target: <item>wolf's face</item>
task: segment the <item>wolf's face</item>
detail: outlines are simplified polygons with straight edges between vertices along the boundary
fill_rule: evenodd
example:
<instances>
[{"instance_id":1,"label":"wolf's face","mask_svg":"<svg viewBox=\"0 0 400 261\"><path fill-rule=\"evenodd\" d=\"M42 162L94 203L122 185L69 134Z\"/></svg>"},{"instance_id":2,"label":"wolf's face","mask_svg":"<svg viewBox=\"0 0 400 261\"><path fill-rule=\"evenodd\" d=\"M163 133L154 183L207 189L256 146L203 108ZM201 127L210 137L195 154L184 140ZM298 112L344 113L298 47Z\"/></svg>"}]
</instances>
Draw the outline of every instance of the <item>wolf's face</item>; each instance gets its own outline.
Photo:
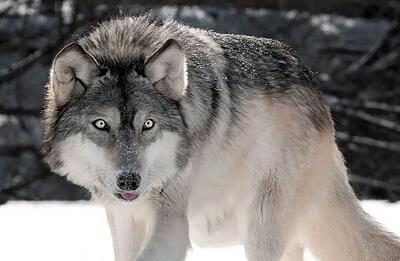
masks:
<instances>
[{"instance_id":1,"label":"wolf's face","mask_svg":"<svg viewBox=\"0 0 400 261\"><path fill-rule=\"evenodd\" d=\"M146 61L134 61L122 63L115 61L97 61L77 44L72 44L63 49L55 58L51 72L47 104L47 124L45 148L47 160L53 171L66 176L73 182L87 188L96 195L107 199L114 198L131 201L137 198L140 194L160 185L182 167L182 158L184 149L185 123L179 108L179 100L185 91L186 81L184 55L178 44L171 40Z\"/></svg>"}]
</instances>

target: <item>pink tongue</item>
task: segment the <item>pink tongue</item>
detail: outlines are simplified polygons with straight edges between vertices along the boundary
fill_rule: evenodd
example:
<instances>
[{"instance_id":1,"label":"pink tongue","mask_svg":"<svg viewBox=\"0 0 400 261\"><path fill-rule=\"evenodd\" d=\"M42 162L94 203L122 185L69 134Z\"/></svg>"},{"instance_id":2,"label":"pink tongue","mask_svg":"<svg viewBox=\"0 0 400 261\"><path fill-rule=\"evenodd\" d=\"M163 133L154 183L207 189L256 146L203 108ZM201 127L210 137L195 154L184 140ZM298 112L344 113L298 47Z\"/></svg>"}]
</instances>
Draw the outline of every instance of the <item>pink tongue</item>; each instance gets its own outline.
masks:
<instances>
[{"instance_id":1,"label":"pink tongue","mask_svg":"<svg viewBox=\"0 0 400 261\"><path fill-rule=\"evenodd\" d=\"M122 192L121 195L124 199L130 201L135 200L138 196L138 194L130 192Z\"/></svg>"}]
</instances>

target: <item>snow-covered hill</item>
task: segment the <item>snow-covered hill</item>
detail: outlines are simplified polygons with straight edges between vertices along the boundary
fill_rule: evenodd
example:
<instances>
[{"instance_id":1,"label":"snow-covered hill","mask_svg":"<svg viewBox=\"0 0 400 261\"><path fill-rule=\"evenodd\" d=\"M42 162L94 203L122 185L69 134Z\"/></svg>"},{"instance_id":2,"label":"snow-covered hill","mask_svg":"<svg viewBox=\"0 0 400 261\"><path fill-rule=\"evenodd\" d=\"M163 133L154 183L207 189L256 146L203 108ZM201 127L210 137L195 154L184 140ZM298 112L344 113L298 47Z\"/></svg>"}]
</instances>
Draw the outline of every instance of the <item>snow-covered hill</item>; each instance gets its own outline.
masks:
<instances>
[{"instance_id":1,"label":"snow-covered hill","mask_svg":"<svg viewBox=\"0 0 400 261\"><path fill-rule=\"evenodd\" d=\"M0 207L0 260L9 261L37 260L46 261L108 261L112 260L112 246L104 212L101 206L87 202L66 203L62 202L42 202L38 203L26 202L12 202ZM377 201L364 201L363 205L366 210L386 227L400 236L400 204L393 204ZM216 248L199 248L195 246L188 256L189 261L219 260L246 261L242 247ZM313 260L309 256L307 260Z\"/></svg>"}]
</instances>

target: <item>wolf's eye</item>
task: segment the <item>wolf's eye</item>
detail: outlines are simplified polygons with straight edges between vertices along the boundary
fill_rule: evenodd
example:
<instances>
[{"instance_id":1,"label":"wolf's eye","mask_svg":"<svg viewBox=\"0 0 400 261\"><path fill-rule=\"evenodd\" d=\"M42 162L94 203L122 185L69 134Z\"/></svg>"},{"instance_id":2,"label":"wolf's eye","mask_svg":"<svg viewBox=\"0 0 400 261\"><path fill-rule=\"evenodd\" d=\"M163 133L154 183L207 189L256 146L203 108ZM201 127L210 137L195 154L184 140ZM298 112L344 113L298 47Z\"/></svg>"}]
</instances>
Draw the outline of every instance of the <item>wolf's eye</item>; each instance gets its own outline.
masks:
<instances>
[{"instance_id":1,"label":"wolf's eye","mask_svg":"<svg viewBox=\"0 0 400 261\"><path fill-rule=\"evenodd\" d=\"M151 119L147 119L149 120L146 120L144 124L142 129L143 131L148 130L150 130L154 125L154 121Z\"/></svg>"},{"instance_id":2,"label":"wolf's eye","mask_svg":"<svg viewBox=\"0 0 400 261\"><path fill-rule=\"evenodd\" d=\"M108 125L104 120L100 119L99 119L95 121L94 120L93 124L96 129L103 131L107 131L109 130L109 126Z\"/></svg>"}]
</instances>

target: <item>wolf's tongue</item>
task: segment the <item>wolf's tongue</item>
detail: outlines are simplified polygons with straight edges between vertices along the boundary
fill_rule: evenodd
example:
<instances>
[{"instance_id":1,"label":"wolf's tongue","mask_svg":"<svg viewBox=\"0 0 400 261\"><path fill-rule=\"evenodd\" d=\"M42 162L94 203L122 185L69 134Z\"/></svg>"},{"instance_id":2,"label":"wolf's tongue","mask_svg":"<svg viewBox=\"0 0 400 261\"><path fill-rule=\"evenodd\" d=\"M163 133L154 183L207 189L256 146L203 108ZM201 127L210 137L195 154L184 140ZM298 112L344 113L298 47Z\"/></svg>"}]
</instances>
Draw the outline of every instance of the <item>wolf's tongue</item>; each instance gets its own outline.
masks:
<instances>
[{"instance_id":1,"label":"wolf's tongue","mask_svg":"<svg viewBox=\"0 0 400 261\"><path fill-rule=\"evenodd\" d=\"M124 199L128 201L132 201L136 199L138 196L138 194L131 192L122 192L121 195Z\"/></svg>"}]
</instances>

